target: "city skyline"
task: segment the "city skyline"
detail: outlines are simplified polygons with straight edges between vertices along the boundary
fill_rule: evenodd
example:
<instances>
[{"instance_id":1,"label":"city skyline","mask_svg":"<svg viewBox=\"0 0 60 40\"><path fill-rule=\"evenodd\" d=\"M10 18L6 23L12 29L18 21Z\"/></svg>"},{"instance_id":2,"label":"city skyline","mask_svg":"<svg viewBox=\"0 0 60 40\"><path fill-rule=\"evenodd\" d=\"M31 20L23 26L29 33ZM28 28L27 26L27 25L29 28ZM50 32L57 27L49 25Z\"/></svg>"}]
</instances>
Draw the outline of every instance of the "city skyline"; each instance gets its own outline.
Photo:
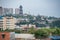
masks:
<instances>
[{"instance_id":1,"label":"city skyline","mask_svg":"<svg viewBox=\"0 0 60 40\"><path fill-rule=\"evenodd\" d=\"M60 17L60 0L0 0L0 6L7 8L11 8L16 9L14 8L19 8L20 5L24 6L23 7L23 12L26 13L34 15L39 15L37 14L41 15L50 16Z\"/></svg>"}]
</instances>

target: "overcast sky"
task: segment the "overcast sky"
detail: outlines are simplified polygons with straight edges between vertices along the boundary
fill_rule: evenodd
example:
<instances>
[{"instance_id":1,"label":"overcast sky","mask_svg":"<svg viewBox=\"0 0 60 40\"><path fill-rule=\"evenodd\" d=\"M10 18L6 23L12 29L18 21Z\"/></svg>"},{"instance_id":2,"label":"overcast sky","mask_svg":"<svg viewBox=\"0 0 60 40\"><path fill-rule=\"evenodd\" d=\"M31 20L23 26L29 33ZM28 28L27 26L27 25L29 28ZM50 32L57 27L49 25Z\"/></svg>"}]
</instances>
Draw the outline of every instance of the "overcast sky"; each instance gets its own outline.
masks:
<instances>
[{"instance_id":1,"label":"overcast sky","mask_svg":"<svg viewBox=\"0 0 60 40\"><path fill-rule=\"evenodd\" d=\"M25 13L26 13L34 15L38 15L38 14L47 16L51 16L60 17L60 0L0 0L0 6L1 6L5 8L11 8L16 9L14 8L19 8L20 5L24 6L23 7L24 14Z\"/></svg>"}]
</instances>

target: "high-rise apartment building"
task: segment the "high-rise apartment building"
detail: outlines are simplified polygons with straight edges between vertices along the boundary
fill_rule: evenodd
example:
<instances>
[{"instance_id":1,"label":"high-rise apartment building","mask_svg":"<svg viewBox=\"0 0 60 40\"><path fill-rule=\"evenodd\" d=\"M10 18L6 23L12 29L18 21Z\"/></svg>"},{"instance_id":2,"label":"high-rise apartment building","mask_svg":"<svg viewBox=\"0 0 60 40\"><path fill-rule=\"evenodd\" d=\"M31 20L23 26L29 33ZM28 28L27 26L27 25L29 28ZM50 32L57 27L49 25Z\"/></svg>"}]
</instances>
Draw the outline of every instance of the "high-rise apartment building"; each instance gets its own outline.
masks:
<instances>
[{"instance_id":1,"label":"high-rise apartment building","mask_svg":"<svg viewBox=\"0 0 60 40\"><path fill-rule=\"evenodd\" d=\"M0 7L0 16L8 14L13 14L13 8L6 8Z\"/></svg>"},{"instance_id":2,"label":"high-rise apartment building","mask_svg":"<svg viewBox=\"0 0 60 40\"><path fill-rule=\"evenodd\" d=\"M3 17L0 16L0 30L4 29L3 28Z\"/></svg>"},{"instance_id":3,"label":"high-rise apartment building","mask_svg":"<svg viewBox=\"0 0 60 40\"><path fill-rule=\"evenodd\" d=\"M13 8L6 8L0 7L0 16L3 15L9 14L13 14ZM20 7L15 9L15 14L22 15L23 15L23 8L21 4Z\"/></svg>"},{"instance_id":4,"label":"high-rise apartment building","mask_svg":"<svg viewBox=\"0 0 60 40\"><path fill-rule=\"evenodd\" d=\"M3 8L1 6L0 8L0 16L2 16L3 12Z\"/></svg>"},{"instance_id":5,"label":"high-rise apartment building","mask_svg":"<svg viewBox=\"0 0 60 40\"><path fill-rule=\"evenodd\" d=\"M15 10L15 14L19 14L19 8L16 8Z\"/></svg>"},{"instance_id":6,"label":"high-rise apartment building","mask_svg":"<svg viewBox=\"0 0 60 40\"><path fill-rule=\"evenodd\" d=\"M15 27L15 18L11 16L10 17L8 16L4 17L0 17L0 30L4 29L2 30L9 29L14 29Z\"/></svg>"},{"instance_id":7,"label":"high-rise apartment building","mask_svg":"<svg viewBox=\"0 0 60 40\"><path fill-rule=\"evenodd\" d=\"M4 24L2 25L4 25L3 29L5 30L6 29L14 29L15 27L15 18L11 16L12 17L7 17L9 16L5 17L4 17L3 21L4 19Z\"/></svg>"},{"instance_id":8,"label":"high-rise apartment building","mask_svg":"<svg viewBox=\"0 0 60 40\"><path fill-rule=\"evenodd\" d=\"M3 8L3 12L4 16L6 14L13 14L13 8Z\"/></svg>"},{"instance_id":9,"label":"high-rise apartment building","mask_svg":"<svg viewBox=\"0 0 60 40\"><path fill-rule=\"evenodd\" d=\"M20 7L15 9L15 14L22 15L23 15L23 8L21 4Z\"/></svg>"}]
</instances>

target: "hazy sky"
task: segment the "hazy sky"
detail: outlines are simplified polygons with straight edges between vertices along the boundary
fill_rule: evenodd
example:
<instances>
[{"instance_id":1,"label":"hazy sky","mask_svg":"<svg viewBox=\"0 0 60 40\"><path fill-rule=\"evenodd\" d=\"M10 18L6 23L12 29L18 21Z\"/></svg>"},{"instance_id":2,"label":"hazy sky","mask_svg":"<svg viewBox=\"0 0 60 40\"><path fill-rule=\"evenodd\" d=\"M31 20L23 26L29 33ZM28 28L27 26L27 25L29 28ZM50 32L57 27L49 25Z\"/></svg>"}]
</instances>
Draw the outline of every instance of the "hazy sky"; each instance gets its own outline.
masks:
<instances>
[{"instance_id":1,"label":"hazy sky","mask_svg":"<svg viewBox=\"0 0 60 40\"><path fill-rule=\"evenodd\" d=\"M60 0L0 0L0 6L4 7L4 8L8 7L6 8L15 8L13 9L18 8L19 8L20 4L21 5L23 6L23 10L25 14L26 13L34 15L38 15L38 14L47 16L51 16L60 17Z\"/></svg>"}]
</instances>

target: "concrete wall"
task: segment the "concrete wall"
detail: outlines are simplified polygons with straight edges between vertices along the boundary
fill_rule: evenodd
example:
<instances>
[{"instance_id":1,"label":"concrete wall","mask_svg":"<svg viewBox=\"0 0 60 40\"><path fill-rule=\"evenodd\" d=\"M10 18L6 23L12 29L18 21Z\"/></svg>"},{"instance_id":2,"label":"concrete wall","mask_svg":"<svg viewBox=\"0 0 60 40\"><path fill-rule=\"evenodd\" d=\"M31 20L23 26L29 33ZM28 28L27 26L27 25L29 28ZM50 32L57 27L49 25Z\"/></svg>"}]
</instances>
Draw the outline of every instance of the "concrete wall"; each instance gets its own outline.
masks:
<instances>
[{"instance_id":1,"label":"concrete wall","mask_svg":"<svg viewBox=\"0 0 60 40\"><path fill-rule=\"evenodd\" d=\"M10 40L15 40L15 32L10 32Z\"/></svg>"},{"instance_id":2,"label":"concrete wall","mask_svg":"<svg viewBox=\"0 0 60 40\"><path fill-rule=\"evenodd\" d=\"M36 40L34 39L27 39L19 38L15 38L15 40Z\"/></svg>"}]
</instances>

